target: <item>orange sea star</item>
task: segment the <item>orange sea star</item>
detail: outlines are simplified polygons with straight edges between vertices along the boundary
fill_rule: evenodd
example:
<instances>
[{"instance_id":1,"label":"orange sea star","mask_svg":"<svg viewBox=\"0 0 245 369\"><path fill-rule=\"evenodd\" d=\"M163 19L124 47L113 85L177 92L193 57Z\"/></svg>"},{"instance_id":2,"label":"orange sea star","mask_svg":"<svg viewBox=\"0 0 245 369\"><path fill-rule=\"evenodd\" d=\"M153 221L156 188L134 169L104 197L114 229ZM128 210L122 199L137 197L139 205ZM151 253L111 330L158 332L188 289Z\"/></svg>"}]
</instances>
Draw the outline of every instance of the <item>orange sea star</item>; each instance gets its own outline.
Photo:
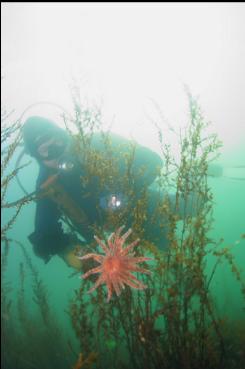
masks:
<instances>
[{"instance_id":1,"label":"orange sea star","mask_svg":"<svg viewBox=\"0 0 245 369\"><path fill-rule=\"evenodd\" d=\"M92 274L101 273L94 285L88 292L92 292L99 286L104 283L106 284L108 291L107 301L108 303L114 290L119 297L122 289L124 289L126 285L136 289L144 289L148 287L138 280L131 272L138 272L146 274L151 274L148 270L140 267L136 264L144 261L151 260L151 258L145 257L134 257L134 253L130 253L134 247L139 243L139 238L124 248L123 247L125 241L132 232L132 228L121 236L119 235L124 227L124 225L110 235L107 241L107 245L95 235L94 237L105 254L106 255L91 253L78 258L82 260L92 258L97 261L100 265L90 270L80 277L85 279Z\"/></svg>"}]
</instances>

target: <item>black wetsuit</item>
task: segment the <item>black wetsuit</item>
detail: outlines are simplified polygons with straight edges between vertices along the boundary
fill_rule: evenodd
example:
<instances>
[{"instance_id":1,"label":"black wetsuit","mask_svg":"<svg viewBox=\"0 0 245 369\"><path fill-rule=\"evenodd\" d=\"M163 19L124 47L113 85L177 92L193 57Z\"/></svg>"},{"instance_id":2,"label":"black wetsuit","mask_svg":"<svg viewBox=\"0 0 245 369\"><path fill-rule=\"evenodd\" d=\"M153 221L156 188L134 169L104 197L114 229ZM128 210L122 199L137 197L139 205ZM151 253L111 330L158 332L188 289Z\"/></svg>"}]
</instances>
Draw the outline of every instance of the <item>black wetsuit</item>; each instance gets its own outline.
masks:
<instances>
[{"instance_id":1,"label":"black wetsuit","mask_svg":"<svg viewBox=\"0 0 245 369\"><path fill-rule=\"evenodd\" d=\"M48 198L41 198L37 201L35 221L35 230L29 237L30 241L33 245L35 254L47 261L53 255L58 253L65 249L71 240L70 234L65 232L60 221L62 213L57 203ZM83 188L81 178L86 175L84 167L73 157L74 166L72 170L66 173L59 175L57 181L80 209L86 214L89 224L93 225L97 222L101 224L104 220L100 217L103 212L97 211L99 202L107 192L102 190L98 183L98 178L94 178ZM131 170L133 174L133 189L137 197L140 196L140 191L150 185L155 179L158 171L162 164L162 160L156 153L145 147L137 145ZM53 172L52 170L41 164L37 184L37 191ZM120 145L125 144L124 150L129 151L126 145L130 142L118 135L112 134L111 139L112 148L116 148ZM104 150L104 143L99 134L93 136L92 147L100 152ZM80 232L86 243L92 242L93 238L92 228L84 226ZM149 191L149 211L152 212L159 199L158 195L153 191ZM119 168L120 176L126 176L126 169L125 162L119 160ZM120 177L119 180L115 179L115 190L124 196L127 197L123 192L124 188L120 188ZM149 222L146 222L146 228L149 239L153 237L157 230L152 228L153 234L149 228ZM141 171L144 166L143 176Z\"/></svg>"}]
</instances>

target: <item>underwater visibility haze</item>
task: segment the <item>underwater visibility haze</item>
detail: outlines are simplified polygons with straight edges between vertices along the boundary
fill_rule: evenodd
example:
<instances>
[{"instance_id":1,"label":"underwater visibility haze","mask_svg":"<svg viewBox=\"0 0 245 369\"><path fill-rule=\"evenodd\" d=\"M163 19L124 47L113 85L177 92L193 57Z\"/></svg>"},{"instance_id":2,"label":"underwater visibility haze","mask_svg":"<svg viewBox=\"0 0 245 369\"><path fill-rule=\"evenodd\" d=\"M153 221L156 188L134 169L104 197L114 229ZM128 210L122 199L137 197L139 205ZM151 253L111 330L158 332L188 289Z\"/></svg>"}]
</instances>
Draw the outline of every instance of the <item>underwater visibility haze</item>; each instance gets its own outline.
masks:
<instances>
[{"instance_id":1,"label":"underwater visibility haze","mask_svg":"<svg viewBox=\"0 0 245 369\"><path fill-rule=\"evenodd\" d=\"M245 367L245 286L244 271L245 249L245 180L242 162L243 148L234 159L240 168L226 168L218 158L222 144L203 114L197 99L188 93L189 115L185 128L180 132L172 131L178 146L179 157L161 132L164 125L160 118L153 128L158 139L162 164L158 169L157 177L151 187L155 195L155 208L149 213L150 201L148 186L144 181L144 166L137 174L137 180L143 184L136 194L132 188L136 143L132 140L127 150L122 146L112 147L109 136L110 132L102 129L100 112L95 108L87 111L75 98L73 109L68 116L64 115L64 123L71 138L76 144L76 156L85 158L85 175L81 180L81 187L96 177L101 185L112 185L113 179L117 179L118 188L123 189L124 197L112 198L103 223L94 225L94 238L87 253L76 257L84 266L84 271L76 271L66 265L56 254L46 264L34 255L28 236L33 231L36 200L43 194L35 193L35 179L38 174L38 166L25 155L16 169L15 164L22 150L21 121L11 121L11 115L3 110L1 131L2 151L1 167L2 177L1 274L2 278L1 291L1 364L3 369L77 369L84 368L107 369L238 369ZM92 147L93 138L99 132L103 136L103 150L97 151ZM63 227L70 232L76 232L65 216L62 220ZM21 183L33 196L26 196L16 182L16 175ZM118 157L122 158L126 175L122 176ZM69 131L71 122L76 128L76 133ZM94 198L100 200L100 185ZM163 237L155 241L159 228ZM52 189L52 180L44 190Z\"/></svg>"}]
</instances>

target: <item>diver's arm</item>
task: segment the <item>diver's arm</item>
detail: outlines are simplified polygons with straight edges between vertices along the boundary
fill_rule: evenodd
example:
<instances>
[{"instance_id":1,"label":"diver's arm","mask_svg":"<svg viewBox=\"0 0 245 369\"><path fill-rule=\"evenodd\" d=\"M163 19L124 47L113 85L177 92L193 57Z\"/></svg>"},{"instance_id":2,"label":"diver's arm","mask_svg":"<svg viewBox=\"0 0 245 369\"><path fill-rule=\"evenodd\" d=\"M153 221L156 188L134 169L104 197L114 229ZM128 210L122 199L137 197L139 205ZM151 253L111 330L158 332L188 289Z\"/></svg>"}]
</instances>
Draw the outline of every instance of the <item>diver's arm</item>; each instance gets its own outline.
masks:
<instances>
[{"instance_id":1,"label":"diver's arm","mask_svg":"<svg viewBox=\"0 0 245 369\"><path fill-rule=\"evenodd\" d=\"M137 144L135 150L135 154L133 163L132 168L132 172L136 181L136 186L140 188L143 186L148 186L153 183L156 178L160 173L160 170L163 164L163 162L159 155L150 149L146 147Z\"/></svg>"},{"instance_id":2,"label":"diver's arm","mask_svg":"<svg viewBox=\"0 0 245 369\"><path fill-rule=\"evenodd\" d=\"M37 201L36 209L35 222L35 229L33 233L28 237L33 246L34 252L37 256L41 257L46 263L52 255L56 254L62 250L69 243L70 237L63 232L62 226L59 220L61 214L57 206L54 202L47 198L42 198Z\"/></svg>"},{"instance_id":3,"label":"diver's arm","mask_svg":"<svg viewBox=\"0 0 245 369\"><path fill-rule=\"evenodd\" d=\"M135 186L139 189L150 185L156 179L157 175L159 175L163 162L159 155L155 152L148 148L137 143L135 143L135 147L133 142L125 138L113 133L110 133L109 137L112 150L115 158L119 165L119 169L122 176L125 175L126 171L129 169L131 174L134 181ZM101 135L99 134L95 134L92 141L92 146L99 151L106 152L106 145ZM125 155L127 156L131 154L132 152L132 166L127 169L127 164L125 159Z\"/></svg>"}]
</instances>

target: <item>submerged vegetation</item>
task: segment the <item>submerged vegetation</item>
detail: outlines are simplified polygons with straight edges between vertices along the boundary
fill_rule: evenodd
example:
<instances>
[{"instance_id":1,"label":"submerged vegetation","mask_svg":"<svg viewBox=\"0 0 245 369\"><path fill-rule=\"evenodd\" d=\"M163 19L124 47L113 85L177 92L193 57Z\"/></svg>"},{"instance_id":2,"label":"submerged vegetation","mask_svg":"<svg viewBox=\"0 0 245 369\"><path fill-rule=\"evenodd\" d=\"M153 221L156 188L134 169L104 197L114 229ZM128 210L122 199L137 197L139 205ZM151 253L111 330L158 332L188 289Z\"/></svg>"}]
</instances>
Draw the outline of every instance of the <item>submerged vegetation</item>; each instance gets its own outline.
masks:
<instances>
[{"instance_id":1,"label":"submerged vegetation","mask_svg":"<svg viewBox=\"0 0 245 369\"><path fill-rule=\"evenodd\" d=\"M190 117L185 130L175 135L179 142L180 156L177 160L169 144L162 139L161 122L156 124L164 166L158 170L158 176L154 186L156 206L149 219L149 192L146 185L136 191L132 184L135 180L134 163L137 147L134 142L113 147L110 138L110 131L104 132L100 125L100 111L85 109L75 95L74 100L74 118L63 117L67 128L72 122L77 128L77 134L70 133L74 139L76 155L84 158L87 175L81 178L81 186L99 178L100 187L95 195L99 201L99 194L106 184L113 191L116 179L118 188L127 194L127 202L120 212L111 211L104 222L94 225L94 232L101 240L106 239L109 232L130 224L135 238L141 239L135 255L153 258L147 265L152 275L135 275L148 289L136 290L126 287L119 296L113 295L110 302L106 303L107 290L102 285L90 294L87 293L95 281L93 276L81 281L80 289L74 289L74 297L67 308L76 339L73 343L55 320L47 291L24 245L8 237L8 233L24 203L18 204L11 219L2 228L2 283L1 287L2 321L2 367L6 369L52 368L143 369L235 369L245 367L245 326L218 315L215 305L215 299L210 288L219 264L225 260L230 264L232 273L241 287L241 292L245 299L245 286L240 271L235 264L232 252L222 239L216 241L210 235L213 223L212 211L214 206L212 192L207 180L208 166L216 158L220 145L216 135L207 133L208 125L203 117L198 101L188 94ZM8 252L10 246L20 248L23 252L23 259L20 263L20 285L18 297L14 301L11 295L11 282L5 279L8 266ZM7 140L14 133L4 126L1 136L5 142L2 165L2 210L6 208L6 194L8 186L15 174L4 174L19 142L19 134L14 142L8 145ZM32 282L33 303L39 308L35 315L26 300L26 274L27 270ZM160 228L162 232L162 247L157 247L146 234L152 234ZM92 143L95 132L102 133L102 145L99 151L94 150ZM207 261L210 256L215 259L213 269L207 273ZM127 175L122 175L118 156L124 159L123 167ZM91 252L97 253L97 245L95 241L90 247ZM144 166L136 176L144 178ZM85 271L91 268L84 259ZM14 126L18 133L19 125Z\"/></svg>"},{"instance_id":2,"label":"submerged vegetation","mask_svg":"<svg viewBox=\"0 0 245 369\"><path fill-rule=\"evenodd\" d=\"M2 189L1 206L2 213L1 234L1 343L1 367L7 369L16 368L21 369L38 368L49 369L56 366L60 368L70 368L72 364L75 360L75 356L70 358L70 351L67 345L67 338L61 333L50 306L46 289L25 247L18 241L9 236L11 230L14 226L15 221L20 214L22 208L29 200L25 198L21 201L16 202L12 204L6 201L9 187L16 175L25 165L15 169L11 169L14 154L21 141L20 128L20 122L18 121L11 125L4 123L8 120L9 114L2 112L1 138L1 170L2 178L1 185ZM18 296L13 296L12 289L13 281L8 281L7 277L9 253L10 249L18 247L22 250L23 260L19 262L19 289ZM28 289L27 276L31 276L31 283L32 295L31 304L36 305L38 309L29 308L30 301L27 301Z\"/></svg>"}]
</instances>

